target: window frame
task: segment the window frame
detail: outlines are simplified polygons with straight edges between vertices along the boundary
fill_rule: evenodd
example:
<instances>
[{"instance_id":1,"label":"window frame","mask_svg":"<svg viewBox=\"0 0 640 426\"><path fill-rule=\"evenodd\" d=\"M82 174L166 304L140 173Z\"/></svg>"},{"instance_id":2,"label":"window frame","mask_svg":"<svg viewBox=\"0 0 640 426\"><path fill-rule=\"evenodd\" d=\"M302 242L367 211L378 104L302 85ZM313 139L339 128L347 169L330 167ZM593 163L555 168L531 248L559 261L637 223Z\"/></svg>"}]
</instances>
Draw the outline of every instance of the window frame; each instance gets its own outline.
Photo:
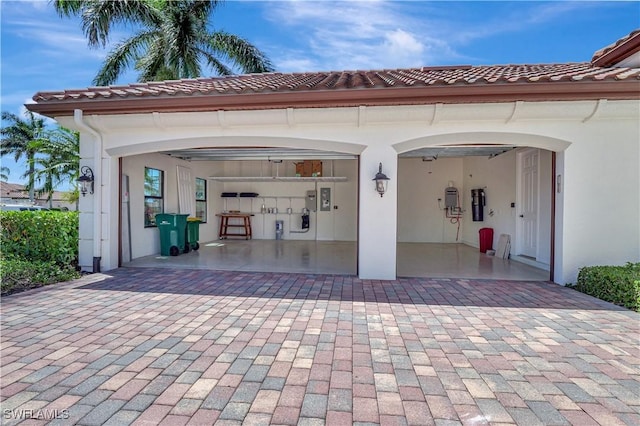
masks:
<instances>
[{"instance_id":1,"label":"window frame","mask_svg":"<svg viewBox=\"0 0 640 426\"><path fill-rule=\"evenodd\" d=\"M204 217L200 218L202 223L207 223L208 210L207 201L208 196L207 191L207 179L195 177L195 207L196 211L193 215L197 217L198 207L198 203L204 203ZM198 198L198 181L202 181L204 185L203 198Z\"/></svg>"},{"instance_id":2,"label":"window frame","mask_svg":"<svg viewBox=\"0 0 640 426\"><path fill-rule=\"evenodd\" d=\"M147 217L148 213L147 212L148 207L147 204L147 200L159 200L160 208L160 213L164 213L164 207L165 171L151 167L145 166L144 170L143 185L143 196L144 216L144 228L152 228L157 227L157 224L151 222ZM147 187L146 182L148 171L154 171L159 172L159 195L151 195L147 194Z\"/></svg>"}]
</instances>

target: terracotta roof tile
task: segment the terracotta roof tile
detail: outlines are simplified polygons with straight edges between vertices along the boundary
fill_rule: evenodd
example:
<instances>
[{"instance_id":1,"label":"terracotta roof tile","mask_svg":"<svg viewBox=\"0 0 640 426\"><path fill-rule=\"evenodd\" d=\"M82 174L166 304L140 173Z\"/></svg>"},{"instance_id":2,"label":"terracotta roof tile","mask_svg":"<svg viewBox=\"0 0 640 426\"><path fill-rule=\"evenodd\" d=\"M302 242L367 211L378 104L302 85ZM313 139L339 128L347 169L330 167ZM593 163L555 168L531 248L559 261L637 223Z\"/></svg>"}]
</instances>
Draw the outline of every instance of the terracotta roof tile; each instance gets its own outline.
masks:
<instances>
[{"instance_id":1,"label":"terracotta roof tile","mask_svg":"<svg viewBox=\"0 0 640 426\"><path fill-rule=\"evenodd\" d=\"M308 73L269 73L144 83L107 87L90 87L86 89L74 89L55 92L39 92L33 98L37 102L108 98L112 97L183 96L213 95L217 94L268 93L296 91L343 90L363 88L373 88L462 85L495 84L530 83L564 81L598 81L632 79L640 79L640 69L595 67L588 63L567 63L558 64L471 66L432 68L421 68L369 71L316 72Z\"/></svg>"},{"instance_id":2,"label":"terracotta roof tile","mask_svg":"<svg viewBox=\"0 0 640 426\"><path fill-rule=\"evenodd\" d=\"M0 184L0 194L2 198L7 199L16 199L14 200L23 199L29 199L29 193L23 184L11 183L6 182L2 181ZM66 192L54 191L52 195L52 200L62 200ZM47 198L45 194L40 196L36 196L36 201L46 201Z\"/></svg>"},{"instance_id":3,"label":"terracotta roof tile","mask_svg":"<svg viewBox=\"0 0 640 426\"><path fill-rule=\"evenodd\" d=\"M633 31L629 34L623 37L611 44L595 52L590 63L597 66L610 66L623 59L630 54L637 52L640 48L640 29L638 29ZM608 55L612 58L607 58Z\"/></svg>"}]
</instances>

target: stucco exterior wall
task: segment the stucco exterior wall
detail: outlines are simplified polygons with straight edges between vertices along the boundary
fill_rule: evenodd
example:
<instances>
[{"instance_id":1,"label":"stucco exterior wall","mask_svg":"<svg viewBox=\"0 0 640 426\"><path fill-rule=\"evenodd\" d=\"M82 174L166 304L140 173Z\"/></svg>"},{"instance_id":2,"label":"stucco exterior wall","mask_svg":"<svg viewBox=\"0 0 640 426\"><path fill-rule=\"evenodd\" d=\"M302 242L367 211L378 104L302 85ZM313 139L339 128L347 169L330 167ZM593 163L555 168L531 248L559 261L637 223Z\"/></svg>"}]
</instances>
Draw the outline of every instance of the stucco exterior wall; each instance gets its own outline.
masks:
<instances>
[{"instance_id":1,"label":"stucco exterior wall","mask_svg":"<svg viewBox=\"0 0 640 426\"><path fill-rule=\"evenodd\" d=\"M629 261L640 261L640 130L637 122L626 122L593 123L587 126L572 145L565 151L561 182L561 192L555 195L564 199L564 209L561 219L563 223L562 273L557 281L564 284L574 282L580 267L592 265L619 265Z\"/></svg>"},{"instance_id":2,"label":"stucco exterior wall","mask_svg":"<svg viewBox=\"0 0 640 426\"><path fill-rule=\"evenodd\" d=\"M562 184L561 192L555 194L560 216L556 215L556 260L555 280L560 283L573 282L579 267L590 264L621 263L640 259L640 179L638 164L640 158L639 103L635 101L601 101L584 101L402 106L156 114L137 114L85 117L85 123L99 135L103 149L103 162L100 192L116 195L117 158L172 149L217 146L274 146L321 149L359 154L359 215L358 219L359 275L363 278L389 279L395 277L395 246L397 238L398 154L421 147L451 144L504 144L545 149L560 153L558 171ZM388 193L381 197L376 194L371 181L381 161L390 180ZM103 203L102 227L114 222L117 215L117 200ZM111 227L103 236L103 247L112 254L117 252L117 235ZM96 137L79 128L82 132L81 145L94 145ZM104 269L117 267L117 260L112 256L103 257ZM88 239L92 232L89 225L81 219L81 234ZM84 216L93 213L87 199L80 207ZM72 128L78 128L69 118L59 117L58 122ZM81 151L83 164L93 162L93 155L84 155Z\"/></svg>"}]
</instances>

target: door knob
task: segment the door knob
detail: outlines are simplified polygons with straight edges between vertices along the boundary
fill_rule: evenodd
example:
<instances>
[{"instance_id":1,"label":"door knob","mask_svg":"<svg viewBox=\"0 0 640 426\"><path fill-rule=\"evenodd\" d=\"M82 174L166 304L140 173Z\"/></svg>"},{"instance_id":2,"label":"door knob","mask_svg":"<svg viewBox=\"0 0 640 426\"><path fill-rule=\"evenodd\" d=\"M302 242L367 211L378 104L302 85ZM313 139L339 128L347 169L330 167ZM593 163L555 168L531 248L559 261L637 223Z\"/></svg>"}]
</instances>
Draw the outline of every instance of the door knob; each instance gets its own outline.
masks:
<instances>
[{"instance_id":1,"label":"door knob","mask_svg":"<svg viewBox=\"0 0 640 426\"><path fill-rule=\"evenodd\" d=\"M522 218L525 216L522 214L520 214L519 217Z\"/></svg>"}]
</instances>

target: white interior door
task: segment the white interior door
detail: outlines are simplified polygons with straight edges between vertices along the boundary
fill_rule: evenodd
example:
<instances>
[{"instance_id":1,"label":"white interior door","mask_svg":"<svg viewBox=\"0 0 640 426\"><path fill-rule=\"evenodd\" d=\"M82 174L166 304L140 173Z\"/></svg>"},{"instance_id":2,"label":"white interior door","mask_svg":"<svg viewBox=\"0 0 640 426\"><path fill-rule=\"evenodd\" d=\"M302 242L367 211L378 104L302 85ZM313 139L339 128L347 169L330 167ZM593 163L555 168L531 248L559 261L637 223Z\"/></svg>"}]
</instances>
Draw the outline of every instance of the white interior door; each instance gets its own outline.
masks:
<instances>
[{"instance_id":1,"label":"white interior door","mask_svg":"<svg viewBox=\"0 0 640 426\"><path fill-rule=\"evenodd\" d=\"M195 217L195 186L190 169L182 166L177 166L178 201L179 205L179 214L188 214Z\"/></svg>"},{"instance_id":2,"label":"white interior door","mask_svg":"<svg viewBox=\"0 0 640 426\"><path fill-rule=\"evenodd\" d=\"M539 186L538 175L538 164L539 150L530 150L522 153L519 158L520 164L520 189L519 204L520 206L518 219L520 232L519 245L519 254L535 258L537 253L538 199Z\"/></svg>"}]
</instances>

